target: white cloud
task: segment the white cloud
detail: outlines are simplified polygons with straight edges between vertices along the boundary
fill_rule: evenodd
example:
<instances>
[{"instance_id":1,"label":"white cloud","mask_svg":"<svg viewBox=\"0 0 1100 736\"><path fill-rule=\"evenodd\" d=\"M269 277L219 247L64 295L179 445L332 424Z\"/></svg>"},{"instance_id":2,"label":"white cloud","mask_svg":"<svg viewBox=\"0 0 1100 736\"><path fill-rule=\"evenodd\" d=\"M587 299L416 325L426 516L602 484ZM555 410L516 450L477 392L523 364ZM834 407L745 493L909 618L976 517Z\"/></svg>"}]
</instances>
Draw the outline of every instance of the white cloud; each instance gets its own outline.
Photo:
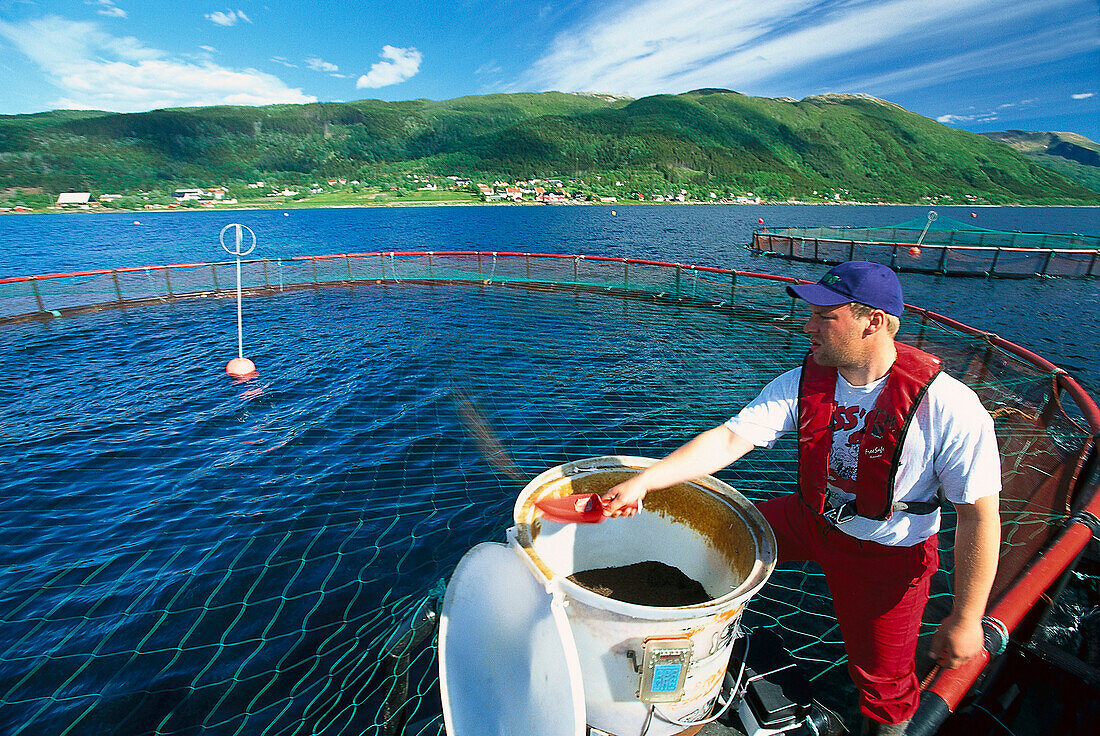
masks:
<instances>
[{"instance_id":1,"label":"white cloud","mask_svg":"<svg viewBox=\"0 0 1100 736\"><path fill-rule=\"evenodd\" d=\"M1013 113L1018 113L1023 110L1033 109L1038 102L1039 101L1033 98L999 104L993 109L972 107L964 113L949 113L936 116L937 121L946 125L963 125L976 122L980 123L991 122L1002 119L1002 114L1006 114L1010 120Z\"/></svg>"},{"instance_id":2,"label":"white cloud","mask_svg":"<svg viewBox=\"0 0 1100 736\"><path fill-rule=\"evenodd\" d=\"M162 50L149 47L133 37L115 37L103 31L94 23L70 21L53 15L16 24L0 21L0 34L40 67L50 80L61 92L61 97L52 103L56 107L85 109L89 108L128 112L164 107L228 104L248 105L315 102L316 98L288 86L275 76L252 69L234 70L206 61L195 62L171 57Z\"/></svg>"},{"instance_id":3,"label":"white cloud","mask_svg":"<svg viewBox=\"0 0 1100 736\"><path fill-rule=\"evenodd\" d=\"M963 115L949 114L940 115L936 119L937 121L946 125L959 125L976 122L991 122L1000 118L995 112L981 112Z\"/></svg>"},{"instance_id":4,"label":"white cloud","mask_svg":"<svg viewBox=\"0 0 1100 736\"><path fill-rule=\"evenodd\" d=\"M1024 68L1093 51L1098 47L1097 38L1088 27L1082 24L1075 24L1071 27L1055 27L1006 41L973 48L956 54L950 53L923 63L910 65L894 71L874 73L852 78L849 82L852 88L894 92L925 88L966 79L978 71L983 74L998 73L1013 74ZM987 17L983 20L1002 25L1018 25L1015 19L1001 15L995 19ZM1005 9L1006 14L1031 7L1024 5Z\"/></svg>"},{"instance_id":5,"label":"white cloud","mask_svg":"<svg viewBox=\"0 0 1100 736\"><path fill-rule=\"evenodd\" d=\"M520 80L515 89L526 88L572 90L602 89L638 96L710 86L743 87L764 76L770 76L795 63L827 53L836 47L802 38L790 49L777 46L779 40L793 34L779 32L783 25L814 11L816 0L775 0L766 4L753 0L682 0L673 4L660 0L647 0L641 3L623 4L616 10L604 7L576 29L559 34L545 53Z\"/></svg>"},{"instance_id":6,"label":"white cloud","mask_svg":"<svg viewBox=\"0 0 1100 736\"><path fill-rule=\"evenodd\" d=\"M227 27L235 25L239 21L252 22L243 11L239 10L215 11L207 14L203 16L215 24Z\"/></svg>"},{"instance_id":7,"label":"white cloud","mask_svg":"<svg viewBox=\"0 0 1100 736\"><path fill-rule=\"evenodd\" d=\"M113 0L95 0L94 2L90 1L86 4L97 6L97 13L108 17L123 18L127 17L127 12L114 4Z\"/></svg>"},{"instance_id":8,"label":"white cloud","mask_svg":"<svg viewBox=\"0 0 1100 736\"><path fill-rule=\"evenodd\" d=\"M1087 99L1093 97L1095 93L1091 92L1084 93L1077 93L1071 94L1071 98L1075 100L1080 100Z\"/></svg>"},{"instance_id":9,"label":"white cloud","mask_svg":"<svg viewBox=\"0 0 1100 736\"><path fill-rule=\"evenodd\" d=\"M489 60L481 65L473 72L475 76L494 75L500 74L503 70L501 66L494 60Z\"/></svg>"},{"instance_id":10,"label":"white cloud","mask_svg":"<svg viewBox=\"0 0 1100 736\"><path fill-rule=\"evenodd\" d=\"M356 88L379 88L399 83L405 81L418 73L422 57L421 52L414 48L401 48L385 45L380 55L385 61L375 63L367 74L360 76L356 84Z\"/></svg>"},{"instance_id":11,"label":"white cloud","mask_svg":"<svg viewBox=\"0 0 1100 736\"><path fill-rule=\"evenodd\" d=\"M1005 4L995 0L777 0L762 3L757 0L635 0L602 6L573 27L558 34L541 57L507 90L542 89L576 90L601 89L639 96L704 87L726 87L747 91L779 82L803 89L799 92L820 91L822 83L837 84L839 75L861 71L870 78L888 60L905 66L915 46L935 58L953 53L944 50L944 29L950 28L954 37L982 38L981 30L1038 12L1035 4ZM1047 0L1046 4L1064 4L1072 0ZM856 59L854 67L846 59Z\"/></svg>"},{"instance_id":12,"label":"white cloud","mask_svg":"<svg viewBox=\"0 0 1100 736\"><path fill-rule=\"evenodd\" d=\"M317 57L305 58L305 62L308 68L314 71L329 73L338 72L339 66L323 60Z\"/></svg>"}]
</instances>

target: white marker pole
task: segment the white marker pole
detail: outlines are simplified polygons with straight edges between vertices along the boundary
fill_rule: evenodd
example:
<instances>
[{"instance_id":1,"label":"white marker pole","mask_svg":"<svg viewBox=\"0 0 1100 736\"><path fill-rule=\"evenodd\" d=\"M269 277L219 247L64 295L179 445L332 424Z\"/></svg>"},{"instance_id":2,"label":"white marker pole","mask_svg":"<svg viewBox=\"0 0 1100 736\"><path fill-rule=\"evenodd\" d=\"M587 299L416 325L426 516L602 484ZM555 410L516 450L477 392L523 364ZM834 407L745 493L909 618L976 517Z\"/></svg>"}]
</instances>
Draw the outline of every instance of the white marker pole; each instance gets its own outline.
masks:
<instances>
[{"instance_id":1,"label":"white marker pole","mask_svg":"<svg viewBox=\"0 0 1100 736\"><path fill-rule=\"evenodd\" d=\"M917 248L920 246L932 222L936 220L939 214L933 210L928 212L927 217L927 222L916 244Z\"/></svg>"},{"instance_id":2,"label":"white marker pole","mask_svg":"<svg viewBox=\"0 0 1100 736\"><path fill-rule=\"evenodd\" d=\"M227 363L226 371L230 376L241 377L256 373L255 364L250 360L243 357L243 350L242 294L241 287L241 256L247 255L253 251L256 245L256 238L254 232L246 226L235 223L226 226L222 229L219 238L222 248L236 257L238 357ZM232 227L235 231L235 247L231 250L226 244L224 239L225 233ZM252 239L251 246L242 252L243 234L247 230Z\"/></svg>"}]
</instances>

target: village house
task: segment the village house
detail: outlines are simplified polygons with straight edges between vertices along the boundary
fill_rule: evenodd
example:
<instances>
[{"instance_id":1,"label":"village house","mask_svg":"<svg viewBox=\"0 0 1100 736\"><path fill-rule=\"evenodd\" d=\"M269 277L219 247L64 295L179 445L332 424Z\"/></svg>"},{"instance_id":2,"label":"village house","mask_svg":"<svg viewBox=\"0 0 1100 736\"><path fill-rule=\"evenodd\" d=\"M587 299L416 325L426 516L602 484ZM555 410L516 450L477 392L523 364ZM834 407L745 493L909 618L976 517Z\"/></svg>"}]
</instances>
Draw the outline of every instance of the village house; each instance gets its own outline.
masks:
<instances>
[{"instance_id":1,"label":"village house","mask_svg":"<svg viewBox=\"0 0 1100 736\"><path fill-rule=\"evenodd\" d=\"M55 204L56 207L75 207L87 209L93 206L99 206L99 203L92 200L90 192L64 192L59 194Z\"/></svg>"}]
</instances>

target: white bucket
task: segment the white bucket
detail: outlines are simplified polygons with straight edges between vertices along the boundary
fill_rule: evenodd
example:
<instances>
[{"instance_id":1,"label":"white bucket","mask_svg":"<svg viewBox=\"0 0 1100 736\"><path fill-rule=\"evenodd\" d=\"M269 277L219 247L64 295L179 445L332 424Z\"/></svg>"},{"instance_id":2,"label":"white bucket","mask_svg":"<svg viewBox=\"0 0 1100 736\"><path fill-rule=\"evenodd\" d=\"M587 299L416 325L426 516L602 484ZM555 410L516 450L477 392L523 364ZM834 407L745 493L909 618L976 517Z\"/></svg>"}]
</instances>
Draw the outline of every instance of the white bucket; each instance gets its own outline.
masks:
<instances>
[{"instance_id":1,"label":"white bucket","mask_svg":"<svg viewBox=\"0 0 1100 736\"><path fill-rule=\"evenodd\" d=\"M559 524L542 519L534 504L540 499L577 493L602 492L656 461L648 458L606 456L568 463L543 472L526 486L514 506L514 525L508 538L544 585L562 592L582 671L587 725L620 736L640 734L650 707L638 699L640 676L633 663L642 661L643 641L654 637L683 637L692 641L692 655L681 700L658 705L646 736L665 736L680 733L712 712L738 631L736 625L748 600L763 586L775 566L776 546L772 529L752 503L728 485L710 476L647 494L640 513L595 524ZM587 570L628 565L652 560L673 566L700 583L712 599L697 605L670 607L638 605L606 597L566 579L568 575Z\"/></svg>"}]
</instances>

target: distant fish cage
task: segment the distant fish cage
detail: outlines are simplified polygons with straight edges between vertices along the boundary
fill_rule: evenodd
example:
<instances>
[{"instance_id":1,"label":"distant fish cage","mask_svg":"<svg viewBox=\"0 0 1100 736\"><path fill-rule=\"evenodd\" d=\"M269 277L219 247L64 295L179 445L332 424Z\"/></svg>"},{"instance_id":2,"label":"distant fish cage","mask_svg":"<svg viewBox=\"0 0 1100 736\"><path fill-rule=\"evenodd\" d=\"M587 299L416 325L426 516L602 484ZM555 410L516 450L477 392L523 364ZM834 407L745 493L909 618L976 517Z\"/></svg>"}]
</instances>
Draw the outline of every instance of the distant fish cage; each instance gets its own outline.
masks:
<instances>
[{"instance_id":1,"label":"distant fish cage","mask_svg":"<svg viewBox=\"0 0 1100 736\"><path fill-rule=\"evenodd\" d=\"M822 227L762 228L753 232L752 247L758 251L794 260L827 264L853 260L866 260L884 264L900 271L954 275L1014 278L1041 276L1078 278L1100 276L1100 235L1011 232L978 228L943 217L936 227L930 227L937 218L930 213L928 223L918 219L890 227Z\"/></svg>"}]
</instances>

